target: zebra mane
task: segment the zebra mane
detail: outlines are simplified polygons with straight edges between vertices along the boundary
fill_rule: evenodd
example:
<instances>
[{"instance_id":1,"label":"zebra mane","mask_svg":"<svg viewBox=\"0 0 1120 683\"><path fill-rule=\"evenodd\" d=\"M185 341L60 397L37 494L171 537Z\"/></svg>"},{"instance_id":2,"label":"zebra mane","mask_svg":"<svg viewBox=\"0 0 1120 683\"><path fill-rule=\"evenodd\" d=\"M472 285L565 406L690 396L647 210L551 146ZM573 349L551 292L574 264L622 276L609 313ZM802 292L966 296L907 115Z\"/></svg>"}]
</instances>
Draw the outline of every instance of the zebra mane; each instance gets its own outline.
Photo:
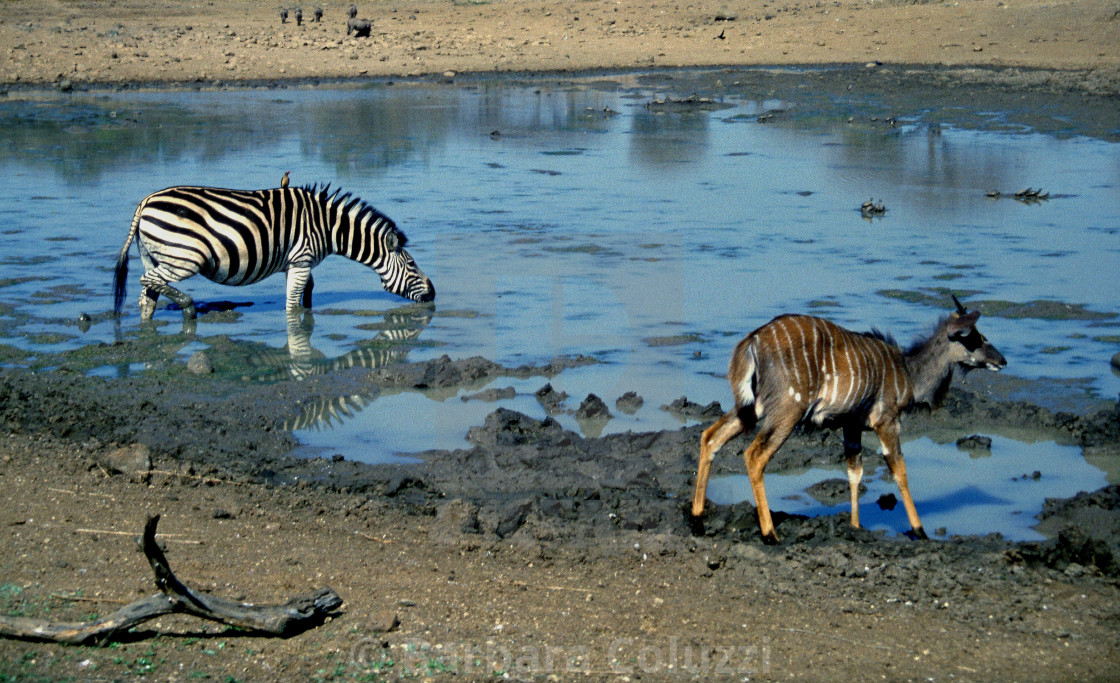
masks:
<instances>
[{"instance_id":1,"label":"zebra mane","mask_svg":"<svg viewBox=\"0 0 1120 683\"><path fill-rule=\"evenodd\" d=\"M387 223L396 234L402 248L407 244L407 237L400 229L392 219L363 200L349 192L343 193L340 187L332 190L329 182L320 187L318 183L309 185L305 185L302 189L313 195L321 202L327 205L333 205L342 204L344 212L348 213L358 206L358 213L356 217L356 222L361 222L364 218L380 219Z\"/></svg>"}]
</instances>

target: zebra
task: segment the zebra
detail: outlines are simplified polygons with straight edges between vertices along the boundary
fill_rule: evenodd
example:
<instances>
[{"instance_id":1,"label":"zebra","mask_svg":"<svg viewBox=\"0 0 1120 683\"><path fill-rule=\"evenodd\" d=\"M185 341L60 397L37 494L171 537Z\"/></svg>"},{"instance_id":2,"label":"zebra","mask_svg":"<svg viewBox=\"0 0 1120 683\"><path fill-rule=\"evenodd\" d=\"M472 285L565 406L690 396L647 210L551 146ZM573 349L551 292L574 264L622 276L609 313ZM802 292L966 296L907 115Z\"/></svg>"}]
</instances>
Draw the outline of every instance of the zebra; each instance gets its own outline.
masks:
<instances>
[{"instance_id":1,"label":"zebra","mask_svg":"<svg viewBox=\"0 0 1120 683\"><path fill-rule=\"evenodd\" d=\"M310 310L314 283L310 270L330 254L339 254L375 269L388 292L420 302L433 301L436 290L405 249L407 239L392 220L355 196L325 187L311 186L256 190L240 190L187 186L171 187L149 195L137 206L128 236L118 256L114 277L114 312L120 316L127 278L130 245L135 238L144 268L139 304L142 321L151 320L159 295L165 295L180 306L185 321L195 319L194 299L171 285L199 273L216 283L240 286L255 283L283 270L287 273L286 312L291 315L300 305Z\"/></svg>"}]
</instances>

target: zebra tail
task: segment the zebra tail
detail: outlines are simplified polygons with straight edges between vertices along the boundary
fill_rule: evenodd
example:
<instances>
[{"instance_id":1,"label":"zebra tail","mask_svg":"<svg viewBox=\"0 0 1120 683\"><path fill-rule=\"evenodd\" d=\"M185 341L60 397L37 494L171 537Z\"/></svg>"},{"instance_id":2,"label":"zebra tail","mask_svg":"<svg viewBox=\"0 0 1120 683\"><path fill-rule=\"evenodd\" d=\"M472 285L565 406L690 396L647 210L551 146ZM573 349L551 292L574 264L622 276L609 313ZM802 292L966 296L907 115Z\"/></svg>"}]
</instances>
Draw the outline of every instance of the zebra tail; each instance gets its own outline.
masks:
<instances>
[{"instance_id":1,"label":"zebra tail","mask_svg":"<svg viewBox=\"0 0 1120 683\"><path fill-rule=\"evenodd\" d=\"M147 202L142 202L136 211L127 237L118 257L114 273L114 312L116 316L120 316L125 294L128 273L129 249L137 233L141 214Z\"/></svg>"}]
</instances>

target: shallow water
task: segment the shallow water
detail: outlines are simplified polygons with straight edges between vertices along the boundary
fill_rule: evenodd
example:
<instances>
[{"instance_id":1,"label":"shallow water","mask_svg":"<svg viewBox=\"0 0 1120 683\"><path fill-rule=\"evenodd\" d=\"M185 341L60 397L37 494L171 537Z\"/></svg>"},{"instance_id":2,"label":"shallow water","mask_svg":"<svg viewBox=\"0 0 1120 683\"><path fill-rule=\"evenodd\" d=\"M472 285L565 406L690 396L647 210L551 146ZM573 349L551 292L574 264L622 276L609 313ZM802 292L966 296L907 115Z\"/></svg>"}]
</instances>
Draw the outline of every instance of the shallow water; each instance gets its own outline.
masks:
<instances>
[{"instance_id":1,"label":"shallow water","mask_svg":"<svg viewBox=\"0 0 1120 683\"><path fill-rule=\"evenodd\" d=\"M267 188L290 168L294 184L330 183L356 193L394 218L409 235L411 253L437 286L439 300L425 313L382 291L376 275L342 259L329 259L316 270L315 351L319 370L391 360L482 355L507 365L542 362L561 354L588 354L606 362L551 378L573 410L589 391L602 396L616 417L606 424L582 425L561 415L564 426L590 433L668 428L682 423L659 407L684 394L696 402L731 401L724 375L730 350L742 335L782 311L812 311L855 329L887 329L904 342L928 330L947 304L946 287L975 300L1021 304L1038 300L1078 305L1070 317L1036 307L983 318L980 328L1009 359L1008 374L1084 380L1088 390L1109 398L1120 390L1107 362L1120 347L1120 289L1120 146L1073 130L1039 132L993 111L912 101L887 122L866 101L833 102L825 112L795 88L780 97L726 89L713 94L722 106L659 108L649 103L672 94L672 78L655 85L619 75L613 83L487 82L463 87L405 83L364 88L85 94L0 102L0 170L10 197L0 208L0 344L50 354L137 333L138 258L133 254L126 316L119 330L109 318L112 268L136 204L149 192L178 183ZM371 463L430 448L462 446L464 436L495 404L461 400L475 386L456 393L356 397L297 431L311 452L335 452ZM248 304L199 321L196 340L166 351L178 360L208 346L228 373L268 381L291 375L285 351L282 278L245 288L224 288L195 277L183 287L198 300ZM502 404L542 417L532 394L546 379L494 381L519 393ZM989 189L1008 193L1029 186L1050 192L1048 200L1032 203L985 196ZM614 409L614 400L628 390L643 395L646 404L632 417ZM380 327L411 327L414 338L395 348ZM886 215L866 220L858 208L869 197L886 204ZM145 363L92 369L106 377L145 371ZM178 312L159 311L164 337L180 331ZM94 318L85 332L76 322L83 311Z\"/></svg>"},{"instance_id":2,"label":"shallow water","mask_svg":"<svg viewBox=\"0 0 1120 683\"><path fill-rule=\"evenodd\" d=\"M1034 529L1045 498L1068 498L1084 490L1094 490L1106 485L1105 474L1085 461L1077 447L1047 442L1026 443L994 434L990 452L974 454L958 449L954 443L938 444L926 436L903 443L911 492L925 530L933 536L1000 533L1013 541L1040 540L1045 537ZM807 488L828 479L843 479L842 490L847 491L846 471L842 465L833 470L814 468L801 472L767 474L765 484L772 511L811 516L849 512L848 493L842 496L843 502L833 505L816 500L805 492ZM860 521L863 528L901 533L910 528L897 488L880 456L865 456L864 483L868 490L860 495ZM711 502L724 505L754 500L746 474L712 478L707 494ZM878 505L880 498L889 494L898 500L893 504Z\"/></svg>"}]
</instances>

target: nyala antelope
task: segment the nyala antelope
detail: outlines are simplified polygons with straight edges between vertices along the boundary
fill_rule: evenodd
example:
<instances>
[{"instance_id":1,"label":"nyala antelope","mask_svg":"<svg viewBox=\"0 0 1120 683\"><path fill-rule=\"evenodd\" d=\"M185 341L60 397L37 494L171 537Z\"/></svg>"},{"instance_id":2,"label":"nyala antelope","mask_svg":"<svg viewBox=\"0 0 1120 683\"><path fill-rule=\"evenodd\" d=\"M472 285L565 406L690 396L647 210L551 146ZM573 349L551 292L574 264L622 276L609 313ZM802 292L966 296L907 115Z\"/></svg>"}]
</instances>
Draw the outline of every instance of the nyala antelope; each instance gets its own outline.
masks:
<instances>
[{"instance_id":1,"label":"nyala antelope","mask_svg":"<svg viewBox=\"0 0 1120 683\"><path fill-rule=\"evenodd\" d=\"M999 371L1007 361L975 327L980 312L968 312L953 295L957 310L941 320L933 334L904 352L892 340L877 333L854 333L828 321L805 315L782 315L747 335L734 349L728 374L736 405L703 432L692 514L696 518L703 513L712 458L727 441L757 425L757 434L744 455L764 541L777 542L762 478L765 467L800 422L809 421L826 428L842 428L851 498L851 526L859 528L858 489L863 475L861 438L863 429L874 430L880 440L885 461L899 489L915 538L926 538L910 493L899 438L899 414L918 403L936 406L947 392L955 365Z\"/></svg>"}]
</instances>

